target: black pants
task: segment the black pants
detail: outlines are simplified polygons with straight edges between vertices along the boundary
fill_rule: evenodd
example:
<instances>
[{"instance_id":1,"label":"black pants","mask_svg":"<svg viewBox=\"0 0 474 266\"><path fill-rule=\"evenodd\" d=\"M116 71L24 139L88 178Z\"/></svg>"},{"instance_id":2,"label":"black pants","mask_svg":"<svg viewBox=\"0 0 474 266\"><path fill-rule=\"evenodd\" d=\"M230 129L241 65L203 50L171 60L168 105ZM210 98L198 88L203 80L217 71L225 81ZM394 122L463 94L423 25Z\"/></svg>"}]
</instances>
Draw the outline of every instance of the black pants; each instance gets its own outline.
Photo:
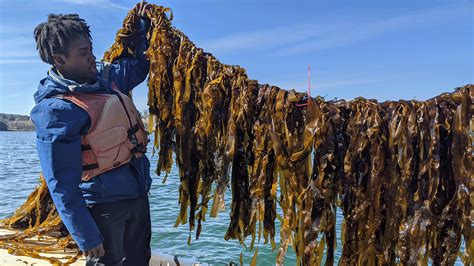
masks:
<instances>
[{"instance_id":1,"label":"black pants","mask_svg":"<svg viewBox=\"0 0 474 266\"><path fill-rule=\"evenodd\" d=\"M105 266L125 265L142 266L149 265L149 261L151 256L150 242L151 236L151 226L150 211L148 197L143 197L135 199L123 200L117 202L93 204L88 206L91 213L104 239L103 243L105 252L105 255L100 259L96 265L107 265ZM86 265L95 265L88 262Z\"/></svg>"}]
</instances>

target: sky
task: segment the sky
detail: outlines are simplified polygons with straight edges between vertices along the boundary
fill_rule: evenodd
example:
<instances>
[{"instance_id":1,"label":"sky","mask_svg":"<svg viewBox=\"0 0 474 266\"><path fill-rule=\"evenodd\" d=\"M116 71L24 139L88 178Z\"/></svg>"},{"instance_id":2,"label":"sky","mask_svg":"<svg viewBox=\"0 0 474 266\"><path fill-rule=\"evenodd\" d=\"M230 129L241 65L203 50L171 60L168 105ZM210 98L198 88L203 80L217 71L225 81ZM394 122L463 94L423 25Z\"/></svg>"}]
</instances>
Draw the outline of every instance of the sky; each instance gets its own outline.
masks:
<instances>
[{"instance_id":1,"label":"sky","mask_svg":"<svg viewBox=\"0 0 474 266\"><path fill-rule=\"evenodd\" d=\"M306 91L308 87L308 64L311 68L311 95L319 95L329 99L352 99L359 96L382 101L404 99L427 99L461 86L474 83L474 1L464 0L438 1L434 0L352 1L347 0L313 1L247 0L243 1L213 0L177 0L173 1L149 1L155 4L171 7L174 15L173 25L187 35L196 45L213 54L223 63L237 65L245 68L250 78L287 89ZM28 115L34 105L33 96L39 81L44 78L50 66L42 62L38 55L33 37L33 28L40 23L46 21L49 13L76 13L86 20L92 31L94 53L98 59L113 42L115 35L128 11L138 1L114 0L82 0L18 1L0 0L0 113L8 113ZM147 88L145 82L134 89L134 101L140 111L146 110Z\"/></svg>"}]
</instances>

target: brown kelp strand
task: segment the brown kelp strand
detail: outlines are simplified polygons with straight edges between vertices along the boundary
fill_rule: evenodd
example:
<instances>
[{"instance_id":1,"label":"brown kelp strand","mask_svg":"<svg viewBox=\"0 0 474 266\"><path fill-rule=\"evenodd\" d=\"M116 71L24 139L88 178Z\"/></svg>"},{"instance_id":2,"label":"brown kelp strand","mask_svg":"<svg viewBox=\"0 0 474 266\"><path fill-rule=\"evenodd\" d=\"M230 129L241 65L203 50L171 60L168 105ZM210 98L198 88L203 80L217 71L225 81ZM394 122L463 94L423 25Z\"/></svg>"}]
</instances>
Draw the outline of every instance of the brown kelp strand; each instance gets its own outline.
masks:
<instances>
[{"instance_id":1,"label":"brown kelp strand","mask_svg":"<svg viewBox=\"0 0 474 266\"><path fill-rule=\"evenodd\" d=\"M283 263L288 246L292 246L297 255L298 265L321 265L324 251L327 264L333 264L337 238L341 237L343 245L340 264L406 264L427 263L430 258L434 263L451 264L456 260L461 242L465 241L465 253L460 255L464 262L470 262L473 246L470 230L472 197L471 160L471 142L468 133L471 116L471 85L426 101L402 101L380 102L359 98L349 101L326 101L321 98L308 98L305 94L268 85L262 85L248 78L243 67L222 64L210 54L195 46L183 33L172 26L166 8L155 5L149 14L152 24L149 34L150 47L147 53L151 66L148 84L150 113L154 115L156 147L159 151L158 173L170 171L171 153L174 149L180 174L180 213L176 224L188 222L192 232L197 221L196 239L201 232L209 201L212 197L211 216L215 216L222 205L223 194L228 184L231 189L230 223L224 239L238 239L244 246L246 237L251 236L251 248L260 243L261 237L275 249L275 220L279 218L281 225L277 263ZM105 60L111 61L125 54L129 49L121 37L131 35L134 16L132 11L125 20L114 45L105 55ZM342 208L344 216L342 235L336 236L336 207ZM281 217L276 211L277 204L283 209ZM256 262L256 251L252 263Z\"/></svg>"},{"instance_id":2,"label":"brown kelp strand","mask_svg":"<svg viewBox=\"0 0 474 266\"><path fill-rule=\"evenodd\" d=\"M474 85L468 85L425 101L392 101L382 102L360 98L349 101L341 100L328 101L320 97L308 98L307 94L263 84L249 78L240 66L224 64L192 43L187 36L171 25L172 15L170 9L154 5L147 14L152 21L147 37L151 47L145 52L150 61L148 104L151 117L150 130L155 131L154 146L158 154L157 174L167 175L171 170L174 152L180 180L178 204L180 208L175 225L189 223L189 244L192 231L197 239L201 233L206 216L215 217L224 206L224 194L230 187L230 221L224 236L226 240L235 239L245 246L247 237L251 238L249 249L256 251L251 264L257 264L258 246L268 243L277 253L276 263L283 264L288 247L295 250L298 265L334 265L337 239L342 243L340 265L427 265L430 260L433 264L452 265L459 256L466 265L472 263L474 244L471 234L474 202L472 160L472 96ZM135 32L136 13L133 9L126 17L113 45L104 55L104 61L112 61L121 57L134 55L133 45L126 40ZM341 235L336 235L336 208L343 211ZM279 247L275 242L277 218L281 225ZM465 248L460 252L462 242Z\"/></svg>"},{"instance_id":3,"label":"brown kelp strand","mask_svg":"<svg viewBox=\"0 0 474 266\"><path fill-rule=\"evenodd\" d=\"M0 228L10 229L11 233L0 236L0 248L7 249L9 254L20 256L27 256L48 261L53 265L68 265L76 261L82 253L72 239L62 222L57 212L49 193L45 182L42 176L40 176L40 183L29 196L24 204L16 210L14 214L10 217L0 221ZM54 253L67 250L76 254L73 256L67 256L60 258L40 254L43 253Z\"/></svg>"}]
</instances>

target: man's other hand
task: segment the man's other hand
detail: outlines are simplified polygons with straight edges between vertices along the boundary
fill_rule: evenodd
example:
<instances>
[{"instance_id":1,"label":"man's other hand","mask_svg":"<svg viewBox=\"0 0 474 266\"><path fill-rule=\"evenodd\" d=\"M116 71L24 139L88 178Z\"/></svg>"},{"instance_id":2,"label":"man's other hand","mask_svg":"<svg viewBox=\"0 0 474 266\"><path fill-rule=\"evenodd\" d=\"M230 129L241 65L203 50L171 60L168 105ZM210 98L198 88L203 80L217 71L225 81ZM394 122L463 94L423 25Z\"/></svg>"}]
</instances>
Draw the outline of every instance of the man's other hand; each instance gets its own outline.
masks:
<instances>
[{"instance_id":1,"label":"man's other hand","mask_svg":"<svg viewBox=\"0 0 474 266\"><path fill-rule=\"evenodd\" d=\"M102 242L101 244L95 247L84 252L85 257L96 258L98 259L99 258L105 255L105 251Z\"/></svg>"}]
</instances>

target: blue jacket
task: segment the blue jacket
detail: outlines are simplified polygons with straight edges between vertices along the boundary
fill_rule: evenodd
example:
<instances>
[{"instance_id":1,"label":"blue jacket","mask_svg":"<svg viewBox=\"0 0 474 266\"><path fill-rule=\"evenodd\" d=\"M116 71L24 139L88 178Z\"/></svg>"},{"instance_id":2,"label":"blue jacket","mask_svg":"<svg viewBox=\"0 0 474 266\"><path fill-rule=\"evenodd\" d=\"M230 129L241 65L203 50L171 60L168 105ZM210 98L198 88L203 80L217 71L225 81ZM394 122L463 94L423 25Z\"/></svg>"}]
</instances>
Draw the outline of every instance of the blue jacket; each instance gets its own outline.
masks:
<instances>
[{"instance_id":1,"label":"blue jacket","mask_svg":"<svg viewBox=\"0 0 474 266\"><path fill-rule=\"evenodd\" d=\"M81 85L69 80L61 78L51 69L47 77L41 81L34 96L35 105L31 112L31 117L36 127L36 145L44 177L57 210L64 224L82 251L88 250L102 243L102 236L88 209L86 204L112 202L124 199L136 198L141 196L146 197L151 184L149 159L145 155L138 159L133 158L132 162L99 175L86 182L81 182L82 168L81 145L81 136L87 133L90 126L90 119L87 112L69 101L52 97L59 94L63 94L71 90L82 93L112 93L111 82L114 82L123 93L127 94L136 86L145 80L149 69L149 62L142 53L149 47L145 35L149 22L141 18L140 29L135 37L137 54L135 58L122 58L107 66L98 62L98 81L92 85Z\"/></svg>"}]
</instances>

